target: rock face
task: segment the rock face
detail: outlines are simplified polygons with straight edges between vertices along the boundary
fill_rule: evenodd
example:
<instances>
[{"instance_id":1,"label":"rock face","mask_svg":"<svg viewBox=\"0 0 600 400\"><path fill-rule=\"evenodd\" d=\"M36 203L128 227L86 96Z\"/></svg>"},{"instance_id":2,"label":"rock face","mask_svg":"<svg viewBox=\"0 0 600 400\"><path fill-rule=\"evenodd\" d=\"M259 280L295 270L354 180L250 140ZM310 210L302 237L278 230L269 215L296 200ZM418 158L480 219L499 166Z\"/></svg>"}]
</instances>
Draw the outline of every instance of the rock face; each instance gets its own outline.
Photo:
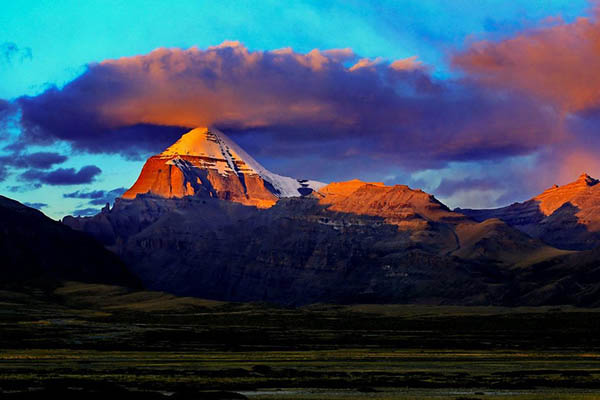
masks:
<instances>
[{"instance_id":1,"label":"rock face","mask_svg":"<svg viewBox=\"0 0 600 400\"><path fill-rule=\"evenodd\" d=\"M386 186L381 183L368 183L354 180L347 182L333 183L322 188L316 195L320 197L320 203L326 205L328 210L347 214L366 215L381 217L386 224L395 225L398 229L410 235L410 240L423 248L441 253L460 257L464 259L484 259L489 262L499 264L514 264L517 260L544 253L551 255L558 254L549 248L519 232L497 219L479 223L464 215L450 210L433 196L420 190L411 189L405 185Z\"/></svg>"},{"instance_id":2,"label":"rock face","mask_svg":"<svg viewBox=\"0 0 600 400\"><path fill-rule=\"evenodd\" d=\"M93 217L79 218L65 217L63 222L73 228L90 233L119 255L147 288L166 291L176 294L235 301L269 301L294 305L318 302L400 302L521 305L532 304L552 304L562 301L580 305L600 305L600 277L589 271L589 258L550 246L524 232L546 239L550 231L555 239L572 218L594 221L597 181L585 176L574 184L552 189L529 201L498 210L450 210L430 194L401 185L392 186L355 180L326 185L279 176L266 170L224 135L214 130L196 128L162 153L149 159L135 185L110 208ZM589 210L591 214L573 213L573 207ZM580 266L575 276L569 266L573 262Z\"/></svg>"},{"instance_id":3,"label":"rock face","mask_svg":"<svg viewBox=\"0 0 600 400\"><path fill-rule=\"evenodd\" d=\"M51 280L74 280L88 282L107 283L135 287L141 287L139 282L126 268L120 259L87 234L73 230L66 226L47 217L39 211L25 206L19 202L0 196L0 250L2 256L0 284L8 285L20 282L40 282L45 283Z\"/></svg>"},{"instance_id":4,"label":"rock face","mask_svg":"<svg viewBox=\"0 0 600 400\"><path fill-rule=\"evenodd\" d=\"M533 237L539 238L550 245L564 249L580 250L591 249L598 246L600 238L600 188L599 181L583 173L576 181L563 186L553 186L534 198L522 203L515 203L504 208L479 210L463 209L454 210L481 221L491 218L497 218Z\"/></svg>"},{"instance_id":5,"label":"rock face","mask_svg":"<svg viewBox=\"0 0 600 400\"><path fill-rule=\"evenodd\" d=\"M547 216L552 214L563 205L568 202L576 206L584 205L595 195L600 192L595 187L600 181L591 177L584 172L576 181L562 186L555 185L532 199L537 202L542 213Z\"/></svg>"},{"instance_id":6,"label":"rock face","mask_svg":"<svg viewBox=\"0 0 600 400\"><path fill-rule=\"evenodd\" d=\"M151 194L166 198L179 198L187 196L212 197L264 208L270 207L281 197L291 197L304 195L323 186L320 182L295 179L274 174L263 167L221 132L215 129L197 128L185 134L175 143L163 152L148 159L137 181L122 197L130 200L141 194Z\"/></svg>"},{"instance_id":7,"label":"rock face","mask_svg":"<svg viewBox=\"0 0 600 400\"><path fill-rule=\"evenodd\" d=\"M346 182L333 183L322 188L317 194L320 198L320 204L329 205L328 210L352 214L369 215L383 217L387 223L396 225L401 229L408 229L421 227L428 222L438 222L455 223L468 220L465 216L450 210L433 196L420 190L414 190L405 185L387 186L381 183L366 183L359 180L354 180Z\"/></svg>"},{"instance_id":8,"label":"rock face","mask_svg":"<svg viewBox=\"0 0 600 400\"><path fill-rule=\"evenodd\" d=\"M224 200L194 196L166 198L140 194L134 199L119 199L113 208L90 218L65 218L64 222L75 228L92 233L120 255L148 288L167 291L177 294L238 301L263 300L289 304L303 304L315 302L412 302L478 304L505 304L515 298L505 299L509 284L515 281L512 268L524 259L543 260L561 254L498 220L479 223L449 209L429 194L406 187L352 181L330 184L309 196L280 199L272 208L262 209Z\"/></svg>"}]
</instances>

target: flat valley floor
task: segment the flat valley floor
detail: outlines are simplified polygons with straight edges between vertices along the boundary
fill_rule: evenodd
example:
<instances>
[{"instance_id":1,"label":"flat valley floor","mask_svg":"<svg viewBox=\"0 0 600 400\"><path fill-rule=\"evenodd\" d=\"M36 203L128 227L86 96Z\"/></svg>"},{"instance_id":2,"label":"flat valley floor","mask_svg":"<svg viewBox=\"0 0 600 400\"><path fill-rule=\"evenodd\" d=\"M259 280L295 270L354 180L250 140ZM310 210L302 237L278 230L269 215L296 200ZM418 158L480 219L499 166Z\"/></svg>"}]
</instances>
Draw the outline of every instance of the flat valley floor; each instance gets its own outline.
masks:
<instances>
[{"instance_id":1,"label":"flat valley floor","mask_svg":"<svg viewBox=\"0 0 600 400\"><path fill-rule=\"evenodd\" d=\"M46 288L6 288L0 292L0 387L3 398L46 398L51 395L76 398L85 392L88 400L126 394L129 398L242 399L469 399L600 399L600 310L566 307L516 308L432 306L424 305L315 305L299 308L288 308L265 304L229 303L173 296L155 292L133 292L117 287L70 282Z\"/></svg>"}]
</instances>

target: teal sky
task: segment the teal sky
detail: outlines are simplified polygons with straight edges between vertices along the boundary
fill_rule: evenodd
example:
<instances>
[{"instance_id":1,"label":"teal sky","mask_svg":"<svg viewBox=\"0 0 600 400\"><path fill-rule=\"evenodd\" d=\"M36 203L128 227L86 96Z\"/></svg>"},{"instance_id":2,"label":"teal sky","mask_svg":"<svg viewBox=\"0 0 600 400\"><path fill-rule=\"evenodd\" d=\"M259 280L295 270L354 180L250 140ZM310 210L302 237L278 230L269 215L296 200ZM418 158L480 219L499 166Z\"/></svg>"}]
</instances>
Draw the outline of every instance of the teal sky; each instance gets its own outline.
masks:
<instances>
[{"instance_id":1,"label":"teal sky","mask_svg":"<svg viewBox=\"0 0 600 400\"><path fill-rule=\"evenodd\" d=\"M0 56L0 99L13 100L22 96L35 96L54 84L60 87L83 73L87 64L114 58L145 54L159 47L206 48L228 40L238 40L251 50L271 50L290 46L302 54L314 49L350 48L363 57L392 60L415 56L433 69L434 76L442 80L452 76L448 63L448 54L476 39L487 38L497 40L551 17L559 16L569 21L588 12L589 2L582 0L526 0L516 1L494 0L445 0L361 1L209 1L101 0L94 1L66 0L4 1L0 10L0 45L13 46L13 51ZM142 160L126 160L122 156L73 153L67 144L58 144L52 150L69 153L69 160L59 167L77 169L93 163L103 170L92 185L44 185L34 190L13 174L0 184L0 193L23 202L48 204L42 210L54 219L90 206L82 199L64 198L62 194L75 191L106 190L131 186L143 165ZM360 178L382 180L395 183L439 176L439 172L425 170L411 175L390 167L377 174L366 172ZM263 159L266 166L277 172L280 161L276 159ZM448 175L471 167L466 164L447 168ZM530 164L532 156L528 156L525 162ZM17 192L8 189L20 186ZM17 131L7 131L14 137ZM27 151L49 150L42 148Z\"/></svg>"}]
</instances>

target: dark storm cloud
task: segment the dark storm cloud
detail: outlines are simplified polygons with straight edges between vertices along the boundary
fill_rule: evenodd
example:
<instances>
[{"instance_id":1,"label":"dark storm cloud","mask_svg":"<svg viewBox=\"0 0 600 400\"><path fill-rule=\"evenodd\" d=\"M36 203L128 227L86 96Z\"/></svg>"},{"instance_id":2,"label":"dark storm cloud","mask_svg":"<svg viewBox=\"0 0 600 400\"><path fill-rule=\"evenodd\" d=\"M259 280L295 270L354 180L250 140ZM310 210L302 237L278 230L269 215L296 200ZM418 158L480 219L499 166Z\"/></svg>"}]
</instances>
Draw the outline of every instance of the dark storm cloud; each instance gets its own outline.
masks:
<instances>
[{"instance_id":1,"label":"dark storm cloud","mask_svg":"<svg viewBox=\"0 0 600 400\"><path fill-rule=\"evenodd\" d=\"M20 178L26 181L37 182L52 185L71 185L91 183L101 172L101 169L93 165L83 166L79 171L73 168L61 168L48 172L36 169L31 169L21 174Z\"/></svg>"}]
</instances>

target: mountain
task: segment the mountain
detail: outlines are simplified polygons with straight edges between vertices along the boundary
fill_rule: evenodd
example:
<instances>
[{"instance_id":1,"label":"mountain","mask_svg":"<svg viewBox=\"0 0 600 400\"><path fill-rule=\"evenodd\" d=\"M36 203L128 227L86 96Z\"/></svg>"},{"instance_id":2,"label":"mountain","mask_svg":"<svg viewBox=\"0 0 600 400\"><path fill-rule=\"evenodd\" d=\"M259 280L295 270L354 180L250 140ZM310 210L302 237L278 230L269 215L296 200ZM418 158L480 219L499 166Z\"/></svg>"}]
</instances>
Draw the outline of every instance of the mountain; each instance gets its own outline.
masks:
<instances>
[{"instance_id":1,"label":"mountain","mask_svg":"<svg viewBox=\"0 0 600 400\"><path fill-rule=\"evenodd\" d=\"M267 301L295 305L319 302L349 303L372 302L479 304L483 305L600 304L600 278L595 267L598 254L559 249L550 245L546 235L531 236L538 230L545 229L556 236L560 229L548 230L553 222L561 217L560 227L564 227L572 207L580 207L591 228L595 217L594 200L597 181L585 175L573 184L551 189L529 201L498 210L451 210L432 195L405 185L388 186L381 183L356 180L324 184L279 176L266 170L223 134L215 130L202 128L191 131L162 153L149 159L135 185L110 207L93 217L64 217L63 223L75 229L90 233L122 258L146 288L175 294L234 301Z\"/></svg>"},{"instance_id":2,"label":"mountain","mask_svg":"<svg viewBox=\"0 0 600 400\"><path fill-rule=\"evenodd\" d=\"M405 185L387 186L381 183L368 183L354 180L349 182L333 183L321 189L316 195L321 196L320 203L328 206L327 210L352 214L382 217L385 223L397 226L400 231L410 233L410 242L418 243L421 247L464 259L475 259L492 263L508 265L531 260L554 256L563 253L528 237L497 219L493 219L479 223L460 213L452 211L432 195L418 189L412 189Z\"/></svg>"},{"instance_id":3,"label":"mountain","mask_svg":"<svg viewBox=\"0 0 600 400\"><path fill-rule=\"evenodd\" d=\"M71 280L115 284L133 287L140 287L139 282L126 268L120 259L87 234L73 230L63 224L52 220L39 211L0 195L0 252L3 253L0 280L0 284L7 285L23 282L46 282L56 280Z\"/></svg>"},{"instance_id":4,"label":"mountain","mask_svg":"<svg viewBox=\"0 0 600 400\"><path fill-rule=\"evenodd\" d=\"M506 293L514 293L515 268L528 262L539 262L563 253L496 220L479 223L464 215L450 210L430 194L401 185L390 186L355 180L328 184L303 196L283 197L270 208L261 208L215 197L194 195L165 197L150 193L117 199L114 206L93 217L65 217L63 223L94 235L122 257L147 288L179 294L226 300L247 301L263 300L289 304L303 304L317 302L406 302L484 304L505 304L515 298L506 299Z\"/></svg>"},{"instance_id":5,"label":"mountain","mask_svg":"<svg viewBox=\"0 0 600 400\"><path fill-rule=\"evenodd\" d=\"M497 218L533 237L538 238L551 245L563 249L577 250L594 249L600 242L600 181L584 173L574 182L561 186L556 185L527 201L496 209L484 209L480 210L464 209L456 209L455 211L462 213L478 221L482 221L491 218Z\"/></svg>"},{"instance_id":6,"label":"mountain","mask_svg":"<svg viewBox=\"0 0 600 400\"><path fill-rule=\"evenodd\" d=\"M122 197L130 200L141 194L151 194L165 198L180 198L186 196L212 197L260 207L271 207L279 198L305 195L325 185L321 182L287 177L275 174L267 170L224 134L213 128L197 128L185 134L175 143L160 154L150 157L146 162L137 181Z\"/></svg>"},{"instance_id":7,"label":"mountain","mask_svg":"<svg viewBox=\"0 0 600 400\"><path fill-rule=\"evenodd\" d=\"M440 245L431 243L427 234L410 236L412 232L399 230L397 226L388 224L381 217L331 212L314 197L283 198L270 208L261 209L218 199L204 199L194 196L166 199L142 195L132 200L120 199L113 208L91 218L64 219L66 223L76 222L85 229L96 224L106 224L106 232L114 232L111 248L121 256L146 287L178 294L239 301L269 301L287 304L302 304L318 302L387 301L401 301L449 298L468 301L469 296L481 293L482 287L469 291L476 283L469 283L469 274L462 270L459 263L437 252ZM441 235L449 238L445 231L434 228L429 231L432 236ZM442 243L443 251L455 244ZM139 227L137 232L130 231L133 226Z\"/></svg>"},{"instance_id":8,"label":"mountain","mask_svg":"<svg viewBox=\"0 0 600 400\"><path fill-rule=\"evenodd\" d=\"M347 213L385 217L385 222L397 225L402 229L408 229L426 225L429 222L442 222L453 223L466 221L465 216L452 211L433 196L419 189L414 190L405 185L386 186L382 183L368 183L356 180L346 182L332 183L324 187L315 194L320 198L320 203L327 205L329 210Z\"/></svg>"}]
</instances>

